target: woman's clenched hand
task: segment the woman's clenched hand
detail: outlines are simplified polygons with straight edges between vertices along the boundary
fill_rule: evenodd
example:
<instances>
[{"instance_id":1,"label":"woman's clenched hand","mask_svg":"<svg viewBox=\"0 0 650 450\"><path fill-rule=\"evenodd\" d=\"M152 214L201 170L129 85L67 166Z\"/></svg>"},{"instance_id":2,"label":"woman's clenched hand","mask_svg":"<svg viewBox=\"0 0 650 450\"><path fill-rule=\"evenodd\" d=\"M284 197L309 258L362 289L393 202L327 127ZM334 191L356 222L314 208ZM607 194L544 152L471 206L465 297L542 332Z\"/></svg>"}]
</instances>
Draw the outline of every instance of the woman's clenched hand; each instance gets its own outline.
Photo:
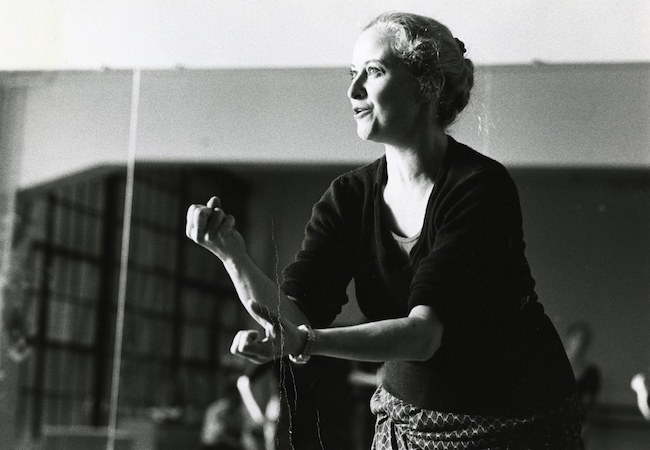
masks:
<instances>
[{"instance_id":1,"label":"woman's clenched hand","mask_svg":"<svg viewBox=\"0 0 650 450\"><path fill-rule=\"evenodd\" d=\"M303 331L299 330L297 325L283 317L254 301L250 300L247 305L247 309L264 328L264 332L253 330L242 330L237 333L233 340L230 351L234 355L240 356L256 364L262 364L272 360L278 359L289 354L298 354L305 348L307 337Z\"/></svg>"},{"instance_id":2,"label":"woman's clenched hand","mask_svg":"<svg viewBox=\"0 0 650 450\"><path fill-rule=\"evenodd\" d=\"M246 253L245 243L243 238L239 232L235 229L235 221L234 217L225 213L221 208L219 197L212 196L206 205L194 204L188 208L186 222L186 233L187 237L210 251L220 258L224 262L229 262Z\"/></svg>"}]
</instances>

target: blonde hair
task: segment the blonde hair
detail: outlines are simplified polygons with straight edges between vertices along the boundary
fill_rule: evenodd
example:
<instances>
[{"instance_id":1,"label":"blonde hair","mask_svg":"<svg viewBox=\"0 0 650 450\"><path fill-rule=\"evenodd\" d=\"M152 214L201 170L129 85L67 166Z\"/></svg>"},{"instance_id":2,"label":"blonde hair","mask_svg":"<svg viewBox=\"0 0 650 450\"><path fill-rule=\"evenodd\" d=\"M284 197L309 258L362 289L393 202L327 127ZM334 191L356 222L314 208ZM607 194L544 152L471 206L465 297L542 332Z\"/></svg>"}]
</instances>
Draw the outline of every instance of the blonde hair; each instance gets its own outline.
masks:
<instances>
[{"instance_id":1,"label":"blonde hair","mask_svg":"<svg viewBox=\"0 0 650 450\"><path fill-rule=\"evenodd\" d=\"M454 37L446 26L431 18L411 13L389 12L380 15L371 21L363 30L374 28L381 32L388 38L391 50L395 57L403 63L418 81L422 92L427 94L437 101L438 109L437 123L443 127L449 126L469 102L470 92L474 83L474 66L471 60L465 57L465 45Z\"/></svg>"}]
</instances>

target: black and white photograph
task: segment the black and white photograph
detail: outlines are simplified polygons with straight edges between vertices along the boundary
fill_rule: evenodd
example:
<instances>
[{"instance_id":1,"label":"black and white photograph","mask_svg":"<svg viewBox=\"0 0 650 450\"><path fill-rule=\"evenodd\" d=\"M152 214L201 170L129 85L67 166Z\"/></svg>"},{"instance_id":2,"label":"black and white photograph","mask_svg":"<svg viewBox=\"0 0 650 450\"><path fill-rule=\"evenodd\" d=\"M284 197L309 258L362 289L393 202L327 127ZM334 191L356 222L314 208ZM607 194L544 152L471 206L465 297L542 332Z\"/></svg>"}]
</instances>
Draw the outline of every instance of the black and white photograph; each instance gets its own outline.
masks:
<instances>
[{"instance_id":1,"label":"black and white photograph","mask_svg":"<svg viewBox=\"0 0 650 450\"><path fill-rule=\"evenodd\" d=\"M1 0L0 9L0 450L648 450L650 443L650 2L643 0L313 0L117 0Z\"/></svg>"}]
</instances>

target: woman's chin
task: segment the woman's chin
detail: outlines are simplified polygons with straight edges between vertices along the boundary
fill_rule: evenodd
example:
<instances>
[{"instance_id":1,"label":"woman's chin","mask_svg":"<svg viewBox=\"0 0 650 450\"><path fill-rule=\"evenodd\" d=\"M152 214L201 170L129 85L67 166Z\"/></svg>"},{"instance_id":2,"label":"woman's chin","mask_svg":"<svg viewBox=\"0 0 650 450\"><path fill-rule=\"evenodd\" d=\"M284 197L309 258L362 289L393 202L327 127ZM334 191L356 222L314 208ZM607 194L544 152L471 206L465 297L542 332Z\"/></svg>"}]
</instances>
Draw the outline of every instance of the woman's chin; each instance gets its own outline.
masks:
<instances>
[{"instance_id":1,"label":"woman's chin","mask_svg":"<svg viewBox=\"0 0 650 450\"><path fill-rule=\"evenodd\" d=\"M373 140L373 136L372 129L366 126L358 125L357 128L357 134L359 138L365 141L371 141Z\"/></svg>"}]
</instances>

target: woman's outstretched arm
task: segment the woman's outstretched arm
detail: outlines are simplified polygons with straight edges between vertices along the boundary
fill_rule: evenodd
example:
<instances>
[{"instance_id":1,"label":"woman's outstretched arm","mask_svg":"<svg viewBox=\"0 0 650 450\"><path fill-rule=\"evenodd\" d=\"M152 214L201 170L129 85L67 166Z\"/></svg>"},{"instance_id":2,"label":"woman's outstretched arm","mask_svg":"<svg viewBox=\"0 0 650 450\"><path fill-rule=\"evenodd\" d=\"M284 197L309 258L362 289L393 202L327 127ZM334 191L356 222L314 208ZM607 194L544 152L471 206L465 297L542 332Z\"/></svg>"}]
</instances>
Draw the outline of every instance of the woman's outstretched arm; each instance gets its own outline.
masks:
<instances>
[{"instance_id":1,"label":"woman's outstretched arm","mask_svg":"<svg viewBox=\"0 0 650 450\"><path fill-rule=\"evenodd\" d=\"M418 305L413 308L407 317L377 321L358 325L320 329L314 330L314 339L310 354L360 361L379 362L403 360L408 361L422 361L430 359L441 344L444 326L430 306ZM246 358L255 363L263 363L291 353L301 353L306 341L306 336L300 337L304 333L286 318L275 315L251 301L249 307L262 321L268 321L263 326L266 330L273 329L273 333L263 339L256 330L243 330L236 335L231 348L232 353Z\"/></svg>"},{"instance_id":2,"label":"woman's outstretched arm","mask_svg":"<svg viewBox=\"0 0 650 450\"><path fill-rule=\"evenodd\" d=\"M444 326L430 306L418 305L413 308L408 316L403 318L391 319L344 327L315 330L315 340L313 346L313 354L361 361L380 362L400 360L413 361L424 361L430 359L441 344Z\"/></svg>"},{"instance_id":3,"label":"woman's outstretched arm","mask_svg":"<svg viewBox=\"0 0 650 450\"><path fill-rule=\"evenodd\" d=\"M225 213L221 208L220 202L217 197L212 197L206 205L191 205L187 211L186 235L195 242L213 253L221 260L233 283L240 300L254 319L263 326L268 325L267 321L261 321L257 315L249 307L249 299L254 299L263 307L283 317L287 317L292 323L303 324L309 323L306 317L294 302L290 301L277 285L262 272L252 260L247 252L244 240L240 233L236 230L234 217Z\"/></svg>"}]
</instances>

